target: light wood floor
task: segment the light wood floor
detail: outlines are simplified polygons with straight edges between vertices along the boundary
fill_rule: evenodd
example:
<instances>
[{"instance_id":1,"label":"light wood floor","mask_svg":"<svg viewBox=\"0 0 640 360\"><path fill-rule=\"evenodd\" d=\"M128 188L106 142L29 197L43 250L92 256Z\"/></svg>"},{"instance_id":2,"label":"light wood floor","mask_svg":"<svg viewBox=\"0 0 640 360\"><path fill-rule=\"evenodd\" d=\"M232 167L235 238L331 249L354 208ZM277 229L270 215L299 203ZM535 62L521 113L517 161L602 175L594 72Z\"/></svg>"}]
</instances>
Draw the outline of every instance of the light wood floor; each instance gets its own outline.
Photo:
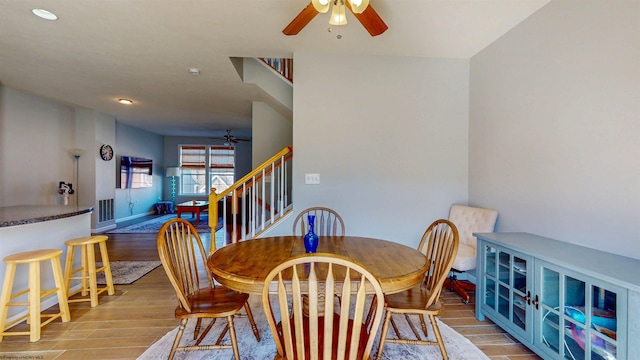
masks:
<instances>
[{"instance_id":1,"label":"light wood floor","mask_svg":"<svg viewBox=\"0 0 640 360\"><path fill-rule=\"evenodd\" d=\"M62 323L58 320L43 327L41 341L30 343L27 336L6 336L0 344L0 359L20 358L43 359L135 359L151 345L179 324L173 315L176 304L175 294L163 270L159 267L131 285L116 285L116 292L114 296L100 295L98 307L92 309L88 302L70 303L71 322ZM474 318L474 308L472 304L464 305L455 294L445 291L442 299L446 305L441 320L469 339L493 360L515 359L520 360L541 359L489 321L479 322ZM155 234L110 234L108 243L110 260L158 260ZM209 241L211 236L203 233L203 241ZM24 329L28 326L24 323L16 326Z\"/></svg>"}]
</instances>

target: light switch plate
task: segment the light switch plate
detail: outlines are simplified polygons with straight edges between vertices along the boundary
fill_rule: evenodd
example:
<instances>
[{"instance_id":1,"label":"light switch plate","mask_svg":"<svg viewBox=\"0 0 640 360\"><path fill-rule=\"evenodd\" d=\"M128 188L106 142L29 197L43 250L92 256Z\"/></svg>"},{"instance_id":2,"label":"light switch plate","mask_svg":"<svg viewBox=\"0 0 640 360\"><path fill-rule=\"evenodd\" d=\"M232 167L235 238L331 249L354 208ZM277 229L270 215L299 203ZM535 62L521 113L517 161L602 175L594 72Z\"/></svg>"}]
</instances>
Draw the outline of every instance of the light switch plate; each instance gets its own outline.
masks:
<instances>
[{"instance_id":1,"label":"light switch plate","mask_svg":"<svg viewBox=\"0 0 640 360\"><path fill-rule=\"evenodd\" d=\"M305 184L320 184L320 174L316 173L305 173Z\"/></svg>"}]
</instances>

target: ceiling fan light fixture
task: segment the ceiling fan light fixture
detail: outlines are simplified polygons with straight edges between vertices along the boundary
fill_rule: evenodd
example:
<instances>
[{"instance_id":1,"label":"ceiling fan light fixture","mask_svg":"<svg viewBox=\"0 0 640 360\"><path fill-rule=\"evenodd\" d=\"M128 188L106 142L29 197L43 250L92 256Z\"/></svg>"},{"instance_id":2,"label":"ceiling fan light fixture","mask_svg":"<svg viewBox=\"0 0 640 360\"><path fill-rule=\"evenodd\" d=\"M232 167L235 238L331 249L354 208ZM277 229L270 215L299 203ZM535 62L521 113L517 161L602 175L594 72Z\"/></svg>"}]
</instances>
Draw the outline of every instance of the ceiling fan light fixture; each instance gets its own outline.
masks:
<instances>
[{"instance_id":1,"label":"ceiling fan light fixture","mask_svg":"<svg viewBox=\"0 0 640 360\"><path fill-rule=\"evenodd\" d=\"M320 13L326 13L329 9L330 5L330 1L328 0L312 0L313 7Z\"/></svg>"},{"instance_id":2,"label":"ceiling fan light fixture","mask_svg":"<svg viewBox=\"0 0 640 360\"><path fill-rule=\"evenodd\" d=\"M353 13L360 14L364 12L368 6L369 4L369 0L348 0L351 6L351 11L352 9Z\"/></svg>"},{"instance_id":3,"label":"ceiling fan light fixture","mask_svg":"<svg viewBox=\"0 0 640 360\"><path fill-rule=\"evenodd\" d=\"M330 19L329 24L334 25L347 25L346 12L346 7L343 1L337 0L334 4L332 8L331 18Z\"/></svg>"}]
</instances>

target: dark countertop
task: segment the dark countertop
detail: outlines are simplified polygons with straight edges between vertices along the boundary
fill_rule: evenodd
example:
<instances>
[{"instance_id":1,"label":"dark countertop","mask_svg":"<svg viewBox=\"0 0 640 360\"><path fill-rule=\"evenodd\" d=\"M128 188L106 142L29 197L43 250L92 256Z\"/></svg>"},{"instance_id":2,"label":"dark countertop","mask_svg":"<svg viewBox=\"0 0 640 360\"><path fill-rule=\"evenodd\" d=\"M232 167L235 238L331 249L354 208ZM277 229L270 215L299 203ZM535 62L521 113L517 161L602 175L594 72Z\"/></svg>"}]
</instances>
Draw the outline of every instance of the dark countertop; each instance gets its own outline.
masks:
<instances>
[{"instance_id":1,"label":"dark countertop","mask_svg":"<svg viewBox=\"0 0 640 360\"><path fill-rule=\"evenodd\" d=\"M0 207L0 228L34 223L54 220L92 212L95 208L91 206L53 205L20 205L18 206Z\"/></svg>"}]
</instances>

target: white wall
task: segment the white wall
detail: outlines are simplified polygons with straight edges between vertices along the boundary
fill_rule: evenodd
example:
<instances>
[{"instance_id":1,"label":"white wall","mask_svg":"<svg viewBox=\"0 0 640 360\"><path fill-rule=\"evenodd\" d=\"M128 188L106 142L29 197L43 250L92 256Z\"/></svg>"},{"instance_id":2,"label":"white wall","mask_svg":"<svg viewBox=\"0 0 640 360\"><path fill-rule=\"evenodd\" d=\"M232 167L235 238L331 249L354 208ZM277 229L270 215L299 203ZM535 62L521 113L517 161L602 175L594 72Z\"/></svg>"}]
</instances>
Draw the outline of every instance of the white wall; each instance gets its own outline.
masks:
<instances>
[{"instance_id":1,"label":"white wall","mask_svg":"<svg viewBox=\"0 0 640 360\"><path fill-rule=\"evenodd\" d=\"M116 206L115 217L117 221L134 218L155 213L154 204L162 198L164 182L164 144L163 137L116 121L116 136L117 144L114 148L114 159L108 163L114 170L114 186L120 182L115 180L119 173L119 164L120 156L132 156L153 159L152 179L154 185L150 188L126 189L115 189Z\"/></svg>"},{"instance_id":2,"label":"white wall","mask_svg":"<svg viewBox=\"0 0 640 360\"><path fill-rule=\"evenodd\" d=\"M78 160L79 167L78 171L79 175L78 188L76 192L76 198L80 203L96 207L92 215L92 231L102 231L115 226L115 220L110 220L99 222L99 211L98 200L115 199L115 183L116 163L115 158L109 161L102 160L100 156L100 149L102 145L109 144L115 149L117 148L115 135L116 121L114 116L102 113L89 109L80 108L75 110L76 126L76 147L85 151Z\"/></svg>"},{"instance_id":3,"label":"white wall","mask_svg":"<svg viewBox=\"0 0 640 360\"><path fill-rule=\"evenodd\" d=\"M264 99L274 106L284 114L289 117L292 109L292 100L293 88L291 84L283 80L282 76L258 59L250 58L243 58L243 64L241 73L241 77L244 83L249 83L256 84L260 89L264 91Z\"/></svg>"},{"instance_id":4,"label":"white wall","mask_svg":"<svg viewBox=\"0 0 640 360\"><path fill-rule=\"evenodd\" d=\"M61 204L61 200L56 191L59 181L74 182L74 158L67 152L74 147L74 115L73 108L8 88L0 85L0 206ZM72 197L70 204L75 203Z\"/></svg>"},{"instance_id":5,"label":"white wall","mask_svg":"<svg viewBox=\"0 0 640 360\"><path fill-rule=\"evenodd\" d=\"M252 107L252 168L255 168L286 147L292 145L293 139L292 140L293 125L291 120L287 119L274 110L267 104L260 102L253 102Z\"/></svg>"},{"instance_id":6,"label":"white wall","mask_svg":"<svg viewBox=\"0 0 640 360\"><path fill-rule=\"evenodd\" d=\"M451 203L467 201L468 155L468 60L460 60L295 53L293 145L293 184L294 214L309 206L328 206L338 211L345 221L347 234L385 239L416 247L428 224L440 217L446 217ZM304 185L304 173L320 173L320 185ZM290 233L291 224L278 227L277 232Z\"/></svg>"},{"instance_id":7,"label":"white wall","mask_svg":"<svg viewBox=\"0 0 640 360\"><path fill-rule=\"evenodd\" d=\"M525 231L640 259L640 1L553 1L471 59L469 202L499 209L498 231Z\"/></svg>"}]
</instances>

